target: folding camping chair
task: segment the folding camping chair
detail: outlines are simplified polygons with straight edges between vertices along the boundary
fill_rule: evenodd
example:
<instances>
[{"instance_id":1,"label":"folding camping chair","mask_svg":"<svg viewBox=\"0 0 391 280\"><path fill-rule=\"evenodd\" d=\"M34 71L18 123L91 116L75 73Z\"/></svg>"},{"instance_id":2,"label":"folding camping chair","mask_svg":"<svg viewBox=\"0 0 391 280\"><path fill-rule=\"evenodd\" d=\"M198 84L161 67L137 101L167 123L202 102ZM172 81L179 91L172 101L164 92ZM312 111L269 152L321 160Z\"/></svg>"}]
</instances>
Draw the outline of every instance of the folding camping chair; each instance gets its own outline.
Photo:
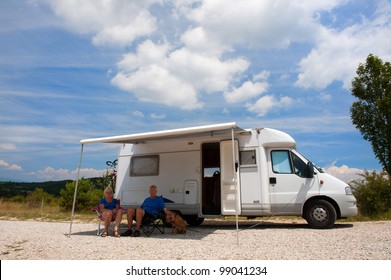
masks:
<instances>
[{"instance_id":1,"label":"folding camping chair","mask_svg":"<svg viewBox=\"0 0 391 280\"><path fill-rule=\"evenodd\" d=\"M141 224L141 228L144 233L149 237L155 230L157 230L162 234L166 233L165 232L164 230L165 224L165 214L163 211L157 215L156 218L149 217L144 217Z\"/></svg>"},{"instance_id":2,"label":"folding camping chair","mask_svg":"<svg viewBox=\"0 0 391 280\"><path fill-rule=\"evenodd\" d=\"M102 221L104 223L105 220L103 216L102 212L100 212L100 207L98 206L91 208L91 212L92 211L96 213L99 220L97 232L98 237L101 233L101 225ZM113 215L111 223L114 222L116 217L114 216ZM121 206L120 209L123 209Z\"/></svg>"}]
</instances>

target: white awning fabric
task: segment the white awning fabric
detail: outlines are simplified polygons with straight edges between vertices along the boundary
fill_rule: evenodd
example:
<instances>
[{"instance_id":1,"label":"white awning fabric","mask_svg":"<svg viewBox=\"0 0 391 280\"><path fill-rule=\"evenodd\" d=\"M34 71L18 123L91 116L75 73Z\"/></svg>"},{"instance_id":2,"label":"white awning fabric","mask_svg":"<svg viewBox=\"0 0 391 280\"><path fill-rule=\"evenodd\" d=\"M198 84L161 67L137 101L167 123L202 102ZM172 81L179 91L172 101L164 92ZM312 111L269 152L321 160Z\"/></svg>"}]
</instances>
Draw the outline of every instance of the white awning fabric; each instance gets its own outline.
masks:
<instances>
[{"instance_id":1,"label":"white awning fabric","mask_svg":"<svg viewBox=\"0 0 391 280\"><path fill-rule=\"evenodd\" d=\"M139 143L143 142L163 140L174 139L188 138L195 137L200 137L208 135L214 136L219 135L224 135L231 136L232 129L236 132L245 132L246 130L237 127L235 122L229 122L231 123L226 123L210 125L193 127L159 131L153 132L141 133L115 136L98 138L84 139L80 141L81 144L102 143L116 143L120 144L127 143Z\"/></svg>"}]
</instances>

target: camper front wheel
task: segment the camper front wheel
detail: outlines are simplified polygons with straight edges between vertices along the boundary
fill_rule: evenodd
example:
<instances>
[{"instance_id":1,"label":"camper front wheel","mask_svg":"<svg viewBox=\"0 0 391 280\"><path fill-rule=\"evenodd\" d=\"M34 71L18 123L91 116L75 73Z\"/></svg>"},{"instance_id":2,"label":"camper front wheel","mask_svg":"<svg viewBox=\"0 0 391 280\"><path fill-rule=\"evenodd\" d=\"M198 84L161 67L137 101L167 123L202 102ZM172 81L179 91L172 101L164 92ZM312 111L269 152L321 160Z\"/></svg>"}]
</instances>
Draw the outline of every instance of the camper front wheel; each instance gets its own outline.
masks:
<instances>
[{"instance_id":1,"label":"camper front wheel","mask_svg":"<svg viewBox=\"0 0 391 280\"><path fill-rule=\"evenodd\" d=\"M323 229L327 229L331 228L334 224L336 220L336 211L332 204L325 200L316 200L308 203L310 204L306 207L305 218L308 224L313 228Z\"/></svg>"}]
</instances>

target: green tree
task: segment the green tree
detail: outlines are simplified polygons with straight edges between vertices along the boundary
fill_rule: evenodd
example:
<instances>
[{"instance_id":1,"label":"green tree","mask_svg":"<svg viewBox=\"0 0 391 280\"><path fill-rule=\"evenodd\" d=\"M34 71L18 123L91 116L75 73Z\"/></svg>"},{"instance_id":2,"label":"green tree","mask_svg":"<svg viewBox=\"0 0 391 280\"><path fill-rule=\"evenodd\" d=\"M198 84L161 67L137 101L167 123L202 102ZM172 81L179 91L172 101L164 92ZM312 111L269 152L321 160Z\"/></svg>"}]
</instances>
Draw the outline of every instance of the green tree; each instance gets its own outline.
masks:
<instances>
[{"instance_id":1,"label":"green tree","mask_svg":"<svg viewBox=\"0 0 391 280\"><path fill-rule=\"evenodd\" d=\"M81 210L90 209L98 204L99 199L103 197L103 190L97 189L94 185L92 181L88 179L83 178L79 180L75 208L76 211ZM71 182L66 184L66 187L60 191L60 206L67 210L72 209L74 194L75 190L76 182Z\"/></svg>"},{"instance_id":2,"label":"green tree","mask_svg":"<svg viewBox=\"0 0 391 280\"><path fill-rule=\"evenodd\" d=\"M357 71L357 75L352 82L352 93L358 100L353 103L350 110L352 122L361 133L364 139L370 142L375 155L386 172L391 175L391 64L388 62L384 62L379 58L371 54L367 58L365 64L359 64Z\"/></svg>"}]
</instances>

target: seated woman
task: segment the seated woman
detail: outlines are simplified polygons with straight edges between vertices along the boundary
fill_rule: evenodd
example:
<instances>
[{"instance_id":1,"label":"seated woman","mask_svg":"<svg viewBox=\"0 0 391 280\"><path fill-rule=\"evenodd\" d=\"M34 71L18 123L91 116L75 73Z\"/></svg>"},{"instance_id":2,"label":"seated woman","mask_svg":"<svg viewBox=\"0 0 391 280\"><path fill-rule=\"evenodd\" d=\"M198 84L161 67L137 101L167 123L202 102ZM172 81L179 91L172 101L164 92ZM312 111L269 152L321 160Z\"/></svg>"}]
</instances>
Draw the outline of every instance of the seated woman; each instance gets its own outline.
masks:
<instances>
[{"instance_id":1,"label":"seated woman","mask_svg":"<svg viewBox=\"0 0 391 280\"><path fill-rule=\"evenodd\" d=\"M119 200L113 198L113 190L111 187L107 187L104 191L104 198L103 198L99 201L99 205L100 211L101 212L104 219L104 226L105 228L101 235L102 237L106 237L108 234L108 230L111 222L115 220L113 236L117 237L121 237L120 236L118 232L118 228L120 224L122 218L123 210L120 206Z\"/></svg>"}]
</instances>

